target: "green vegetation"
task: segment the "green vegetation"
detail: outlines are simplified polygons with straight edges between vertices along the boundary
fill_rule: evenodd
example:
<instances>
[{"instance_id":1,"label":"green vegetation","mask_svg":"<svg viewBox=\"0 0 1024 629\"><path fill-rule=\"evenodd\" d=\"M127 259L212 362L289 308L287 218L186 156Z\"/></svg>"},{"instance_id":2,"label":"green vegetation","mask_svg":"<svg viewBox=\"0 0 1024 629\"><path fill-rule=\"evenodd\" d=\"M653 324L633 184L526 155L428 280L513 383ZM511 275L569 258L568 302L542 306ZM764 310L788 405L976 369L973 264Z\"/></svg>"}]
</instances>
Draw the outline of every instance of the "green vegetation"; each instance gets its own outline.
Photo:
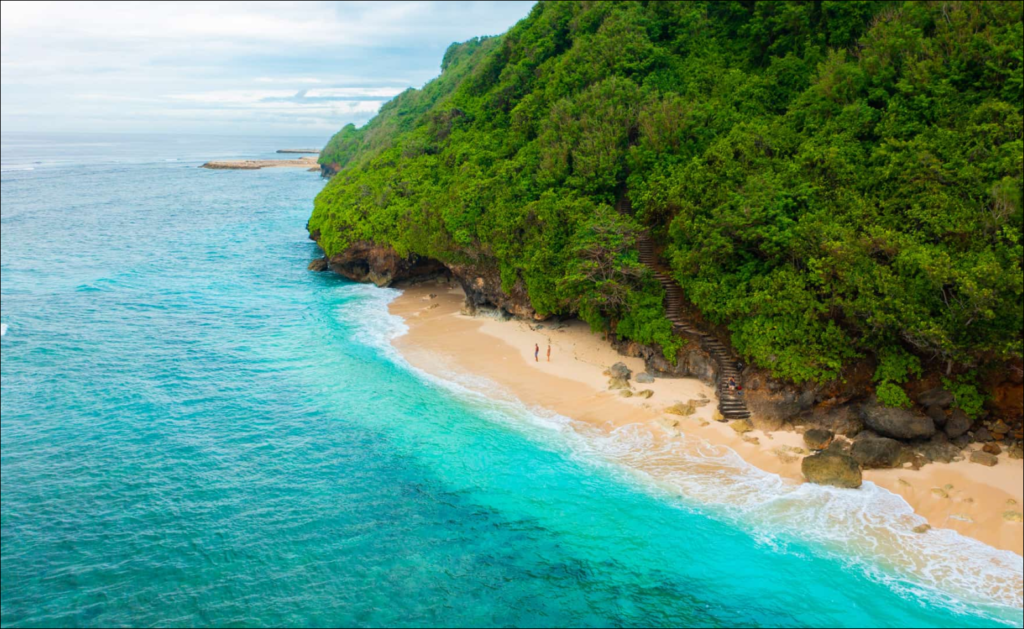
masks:
<instances>
[{"instance_id":1,"label":"green vegetation","mask_svg":"<svg viewBox=\"0 0 1024 629\"><path fill-rule=\"evenodd\" d=\"M643 229L664 246L664 256L692 304L712 323L728 326L736 351L782 379L823 382L841 377L846 367L865 356L875 360L879 395L890 405L910 403L901 385L928 365L949 374L964 373L987 362L1019 359L1024 351L1024 278L1021 271L1024 169L1024 104L1022 4L1018 2L544 2L506 34L450 47L437 80L394 98L363 128L346 127L333 138L320 159L341 169L317 199L310 226L329 255L357 240L369 240L450 263L498 268L506 289L521 281L538 313L576 313L596 328L662 347L673 358L678 344L661 309L662 289L637 261L636 237ZM966 411L976 401L965 388L957 402Z\"/></svg>"}]
</instances>

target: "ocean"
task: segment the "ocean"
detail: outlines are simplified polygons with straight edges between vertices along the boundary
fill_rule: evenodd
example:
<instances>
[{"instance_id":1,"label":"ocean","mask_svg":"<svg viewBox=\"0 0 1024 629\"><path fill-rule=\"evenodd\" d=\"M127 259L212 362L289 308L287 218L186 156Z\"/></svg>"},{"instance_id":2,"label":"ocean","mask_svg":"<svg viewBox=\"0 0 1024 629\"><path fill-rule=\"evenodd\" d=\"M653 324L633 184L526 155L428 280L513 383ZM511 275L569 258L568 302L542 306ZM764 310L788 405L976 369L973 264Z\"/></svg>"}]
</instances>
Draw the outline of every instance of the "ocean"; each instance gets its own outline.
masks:
<instances>
[{"instance_id":1,"label":"ocean","mask_svg":"<svg viewBox=\"0 0 1024 629\"><path fill-rule=\"evenodd\" d=\"M874 488L858 494L836 490L778 488L776 480L750 469L748 491L759 500L726 508L701 498L700 479L650 477L625 465L631 434L609 439L588 435L564 419L417 372L389 347L405 326L386 311L396 293L305 270L318 251L303 228L323 179L304 170L214 171L197 168L211 158L272 157L275 149L323 144L325 138L265 138L3 134L2 144L0 455L0 626L29 626L735 626L926 627L1023 626L1020 593L1022 559L947 532L936 532L934 550L897 563L836 536L887 527L905 503ZM765 505L775 501L806 519L765 517Z\"/></svg>"}]
</instances>

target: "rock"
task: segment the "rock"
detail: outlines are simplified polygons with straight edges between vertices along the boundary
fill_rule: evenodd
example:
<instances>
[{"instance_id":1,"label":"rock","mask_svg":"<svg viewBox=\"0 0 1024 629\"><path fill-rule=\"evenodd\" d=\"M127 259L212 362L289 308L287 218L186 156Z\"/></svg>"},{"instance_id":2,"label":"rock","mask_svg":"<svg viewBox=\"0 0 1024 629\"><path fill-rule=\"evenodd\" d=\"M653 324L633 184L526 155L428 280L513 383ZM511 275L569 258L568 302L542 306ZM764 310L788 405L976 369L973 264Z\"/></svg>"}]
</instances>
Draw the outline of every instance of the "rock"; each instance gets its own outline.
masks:
<instances>
[{"instance_id":1,"label":"rock","mask_svg":"<svg viewBox=\"0 0 1024 629\"><path fill-rule=\"evenodd\" d=\"M971 453L969 460L973 463L975 463L989 467L997 465L998 459L996 456L986 452L978 450Z\"/></svg>"},{"instance_id":2,"label":"rock","mask_svg":"<svg viewBox=\"0 0 1024 629\"><path fill-rule=\"evenodd\" d=\"M930 524L925 523L914 527L912 530L913 533L922 534L928 532L931 528Z\"/></svg>"},{"instance_id":3,"label":"rock","mask_svg":"<svg viewBox=\"0 0 1024 629\"><path fill-rule=\"evenodd\" d=\"M777 416L766 416L755 414L749 420L755 428L764 432L769 433L783 430L786 426L786 422L784 418Z\"/></svg>"},{"instance_id":4,"label":"rock","mask_svg":"<svg viewBox=\"0 0 1024 629\"><path fill-rule=\"evenodd\" d=\"M754 445L760 445L760 441L758 437L744 434L741 438L745 442Z\"/></svg>"},{"instance_id":5,"label":"rock","mask_svg":"<svg viewBox=\"0 0 1024 629\"><path fill-rule=\"evenodd\" d=\"M791 446L780 446L773 449L772 453L776 455L783 463L791 463L795 462L808 453L805 449Z\"/></svg>"},{"instance_id":6,"label":"rock","mask_svg":"<svg viewBox=\"0 0 1024 629\"><path fill-rule=\"evenodd\" d=\"M619 378L627 380L631 378L632 372L623 362L617 362L609 368L608 373L612 378Z\"/></svg>"},{"instance_id":7,"label":"rock","mask_svg":"<svg viewBox=\"0 0 1024 629\"><path fill-rule=\"evenodd\" d=\"M1024 456L1024 449L1019 443L1010 447L1008 451L1008 455L1010 459L1017 460L1021 460Z\"/></svg>"},{"instance_id":8,"label":"rock","mask_svg":"<svg viewBox=\"0 0 1024 629\"><path fill-rule=\"evenodd\" d=\"M918 403L925 407L933 406L937 406L943 409L947 408L954 402L954 395L940 387L936 387L923 392L917 396Z\"/></svg>"},{"instance_id":9,"label":"rock","mask_svg":"<svg viewBox=\"0 0 1024 629\"><path fill-rule=\"evenodd\" d=\"M850 456L855 460L865 469L887 469L899 466L902 456L902 445L897 441L884 437L859 439L855 441L851 449Z\"/></svg>"},{"instance_id":10,"label":"rock","mask_svg":"<svg viewBox=\"0 0 1024 629\"><path fill-rule=\"evenodd\" d=\"M949 463L959 459L962 460L961 453L962 447L950 442L944 433L938 433L930 440L926 443L916 446L915 453L924 458L926 462L933 463Z\"/></svg>"},{"instance_id":11,"label":"rock","mask_svg":"<svg viewBox=\"0 0 1024 629\"><path fill-rule=\"evenodd\" d=\"M627 389L622 389L624 390L620 390L619 395L622 397L626 398L633 397L633 393L631 390Z\"/></svg>"},{"instance_id":12,"label":"rock","mask_svg":"<svg viewBox=\"0 0 1024 629\"><path fill-rule=\"evenodd\" d=\"M977 430L974 435L975 441L981 443L987 443L993 441L993 437L987 428L983 427Z\"/></svg>"},{"instance_id":13,"label":"rock","mask_svg":"<svg viewBox=\"0 0 1024 629\"><path fill-rule=\"evenodd\" d=\"M994 443L990 443L983 446L982 450L987 453L997 456L1002 453L1002 448L998 444Z\"/></svg>"},{"instance_id":14,"label":"rock","mask_svg":"<svg viewBox=\"0 0 1024 629\"><path fill-rule=\"evenodd\" d=\"M702 407L707 405L712 401L701 394L700 399L696 399L688 400L687 403L692 405L696 408Z\"/></svg>"},{"instance_id":15,"label":"rock","mask_svg":"<svg viewBox=\"0 0 1024 629\"><path fill-rule=\"evenodd\" d=\"M807 423L829 430L838 435L843 435L851 438L856 436L864 430L864 424L854 409L848 405L834 407L825 412L813 411L807 419Z\"/></svg>"},{"instance_id":16,"label":"rock","mask_svg":"<svg viewBox=\"0 0 1024 629\"><path fill-rule=\"evenodd\" d=\"M996 435L1003 436L1007 435L1011 430L1009 426L1002 420L1000 419L993 424L990 429L992 434Z\"/></svg>"},{"instance_id":17,"label":"rock","mask_svg":"<svg viewBox=\"0 0 1024 629\"><path fill-rule=\"evenodd\" d=\"M733 430L739 434L744 434L753 430L753 426L746 420L735 420L729 423L729 425Z\"/></svg>"},{"instance_id":18,"label":"rock","mask_svg":"<svg viewBox=\"0 0 1024 629\"><path fill-rule=\"evenodd\" d=\"M628 390L632 388L627 379L621 378L613 377L609 379L609 390Z\"/></svg>"},{"instance_id":19,"label":"rock","mask_svg":"<svg viewBox=\"0 0 1024 629\"><path fill-rule=\"evenodd\" d=\"M932 405L927 408L926 413L935 423L939 427L945 426L947 419L946 411L941 407L937 405Z\"/></svg>"},{"instance_id":20,"label":"rock","mask_svg":"<svg viewBox=\"0 0 1024 629\"><path fill-rule=\"evenodd\" d=\"M330 269L339 274L358 282L371 282L381 287L388 286L397 281L414 281L435 277L445 272L445 266L438 261L411 254L402 257L391 247L378 245L368 241L356 241L340 253L330 256Z\"/></svg>"},{"instance_id":21,"label":"rock","mask_svg":"<svg viewBox=\"0 0 1024 629\"><path fill-rule=\"evenodd\" d=\"M1021 512L1011 511L1006 511L1003 515L1003 519L1008 522L1020 523L1024 521L1024 517Z\"/></svg>"},{"instance_id":22,"label":"rock","mask_svg":"<svg viewBox=\"0 0 1024 629\"><path fill-rule=\"evenodd\" d=\"M934 422L930 417L913 413L902 409L885 407L875 399L862 405L860 409L861 417L867 427L883 436L906 440L928 438L935 434L936 430Z\"/></svg>"},{"instance_id":23,"label":"rock","mask_svg":"<svg viewBox=\"0 0 1024 629\"><path fill-rule=\"evenodd\" d=\"M642 390L636 393L637 396L640 397L647 399L651 398L654 394L653 390Z\"/></svg>"},{"instance_id":24,"label":"rock","mask_svg":"<svg viewBox=\"0 0 1024 629\"><path fill-rule=\"evenodd\" d=\"M647 372L644 372L637 375L635 379L636 382L642 384L649 384L654 382L655 380L654 376Z\"/></svg>"},{"instance_id":25,"label":"rock","mask_svg":"<svg viewBox=\"0 0 1024 629\"><path fill-rule=\"evenodd\" d=\"M955 439L964 435L969 431L972 424L971 420L962 410L955 409L948 418L943 429L946 435L951 439Z\"/></svg>"},{"instance_id":26,"label":"rock","mask_svg":"<svg viewBox=\"0 0 1024 629\"><path fill-rule=\"evenodd\" d=\"M812 483L843 488L859 488L862 483L862 471L857 462L851 457L832 451L825 451L820 453L804 458L801 466L803 475L807 481Z\"/></svg>"},{"instance_id":27,"label":"rock","mask_svg":"<svg viewBox=\"0 0 1024 629\"><path fill-rule=\"evenodd\" d=\"M692 402L683 403L679 402L665 409L665 412L682 416L687 416L691 415L695 412L695 408Z\"/></svg>"},{"instance_id":28,"label":"rock","mask_svg":"<svg viewBox=\"0 0 1024 629\"><path fill-rule=\"evenodd\" d=\"M835 436L831 431L815 428L806 431L803 436L805 445L812 450L822 450L828 447Z\"/></svg>"},{"instance_id":29,"label":"rock","mask_svg":"<svg viewBox=\"0 0 1024 629\"><path fill-rule=\"evenodd\" d=\"M726 421L724 417L717 408L712 411L712 419L715 421L722 422Z\"/></svg>"},{"instance_id":30,"label":"rock","mask_svg":"<svg viewBox=\"0 0 1024 629\"><path fill-rule=\"evenodd\" d=\"M938 498L945 499L949 499L949 494L945 489L939 488L933 488L931 491L932 494Z\"/></svg>"},{"instance_id":31,"label":"rock","mask_svg":"<svg viewBox=\"0 0 1024 629\"><path fill-rule=\"evenodd\" d=\"M318 258L310 262L307 267L307 270L315 272L323 272L329 269L329 262L327 258Z\"/></svg>"}]
</instances>

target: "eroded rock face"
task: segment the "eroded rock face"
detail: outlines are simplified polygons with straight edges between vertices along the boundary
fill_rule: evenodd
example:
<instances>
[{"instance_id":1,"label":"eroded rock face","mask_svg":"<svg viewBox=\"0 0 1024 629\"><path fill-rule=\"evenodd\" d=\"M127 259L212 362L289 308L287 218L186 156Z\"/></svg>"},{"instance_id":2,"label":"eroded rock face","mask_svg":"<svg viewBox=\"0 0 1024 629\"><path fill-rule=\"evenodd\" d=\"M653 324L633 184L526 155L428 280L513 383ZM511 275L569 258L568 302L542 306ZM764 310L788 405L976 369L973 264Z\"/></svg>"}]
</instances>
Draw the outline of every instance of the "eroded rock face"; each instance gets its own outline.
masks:
<instances>
[{"instance_id":1,"label":"eroded rock face","mask_svg":"<svg viewBox=\"0 0 1024 629\"><path fill-rule=\"evenodd\" d=\"M330 257L329 262L330 269L337 273L357 282L371 282L379 286L384 287L400 281L415 281L435 277L445 272L445 266L439 262L411 254L407 256L400 256L392 248L365 241L355 242L343 252Z\"/></svg>"},{"instance_id":2,"label":"eroded rock face","mask_svg":"<svg viewBox=\"0 0 1024 629\"><path fill-rule=\"evenodd\" d=\"M545 319L536 313L531 304L525 285L517 280L508 294L503 291L499 270L482 265L448 265L449 271L461 285L466 296L466 309L470 314L482 307L493 306L501 309L516 317L537 320Z\"/></svg>"},{"instance_id":3,"label":"eroded rock face","mask_svg":"<svg viewBox=\"0 0 1024 629\"><path fill-rule=\"evenodd\" d=\"M802 461L801 468L803 475L807 481L812 483L843 488L859 488L862 483L862 471L856 460L849 456L833 450L826 450L821 453L806 457Z\"/></svg>"},{"instance_id":4,"label":"eroded rock face","mask_svg":"<svg viewBox=\"0 0 1024 629\"><path fill-rule=\"evenodd\" d=\"M884 436L897 439L909 440L930 438L936 431L934 422L930 417L914 413L903 409L886 407L874 399L860 405L860 415L866 427Z\"/></svg>"}]
</instances>

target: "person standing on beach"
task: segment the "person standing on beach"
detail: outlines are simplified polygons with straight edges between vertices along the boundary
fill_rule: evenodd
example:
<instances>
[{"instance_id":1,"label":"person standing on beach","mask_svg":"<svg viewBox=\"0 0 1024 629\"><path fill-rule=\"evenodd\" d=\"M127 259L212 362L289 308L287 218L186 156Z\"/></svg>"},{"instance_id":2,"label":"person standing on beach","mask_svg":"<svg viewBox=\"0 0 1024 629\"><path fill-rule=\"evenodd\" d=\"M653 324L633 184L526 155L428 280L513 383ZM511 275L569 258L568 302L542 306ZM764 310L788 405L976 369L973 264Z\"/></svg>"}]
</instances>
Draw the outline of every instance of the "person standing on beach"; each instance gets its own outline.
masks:
<instances>
[{"instance_id":1,"label":"person standing on beach","mask_svg":"<svg viewBox=\"0 0 1024 629\"><path fill-rule=\"evenodd\" d=\"M547 362L550 362L551 354L551 347L550 343L548 343L547 348Z\"/></svg>"},{"instance_id":2,"label":"person standing on beach","mask_svg":"<svg viewBox=\"0 0 1024 629\"><path fill-rule=\"evenodd\" d=\"M535 361L539 363L539 344L535 344Z\"/></svg>"}]
</instances>

